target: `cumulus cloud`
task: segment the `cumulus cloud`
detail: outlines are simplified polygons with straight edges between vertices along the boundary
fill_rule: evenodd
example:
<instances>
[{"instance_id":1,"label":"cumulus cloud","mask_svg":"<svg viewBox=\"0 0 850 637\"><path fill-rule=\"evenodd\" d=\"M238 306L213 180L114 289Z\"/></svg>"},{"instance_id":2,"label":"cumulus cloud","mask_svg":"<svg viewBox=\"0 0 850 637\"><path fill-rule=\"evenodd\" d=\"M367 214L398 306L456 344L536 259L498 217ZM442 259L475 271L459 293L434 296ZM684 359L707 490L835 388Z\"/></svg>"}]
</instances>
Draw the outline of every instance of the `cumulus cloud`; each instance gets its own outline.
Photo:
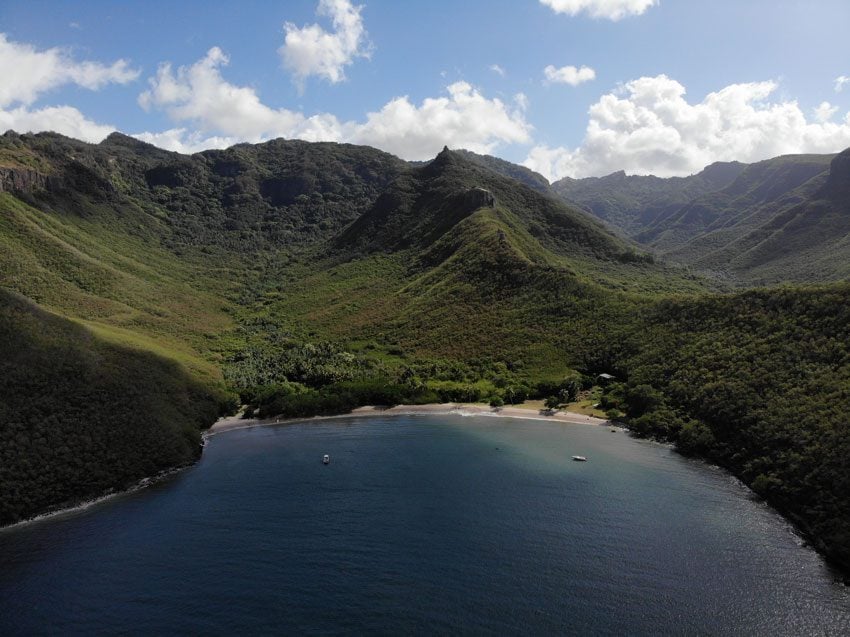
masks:
<instances>
[{"instance_id":1,"label":"cumulus cloud","mask_svg":"<svg viewBox=\"0 0 850 637\"><path fill-rule=\"evenodd\" d=\"M368 114L365 121L341 121L333 114L323 113L310 116L283 108L272 108L263 103L254 89L231 84L222 76L221 69L227 65L228 57L215 46L196 64L175 69L168 63L160 65L155 77L149 78L149 88L138 97L142 108L163 110L177 125L172 129L158 133L139 133L139 138L165 148L182 152L194 152L205 148L222 147L243 141L258 142L277 137L296 138L312 141L341 141L371 145L408 159L425 159L433 156L445 145L468 148L478 152L491 152L499 143L530 142L530 125L525 121L523 112L528 100L523 96L515 96L513 107L496 98L489 99L467 82L457 82L447 86L447 95L423 100L418 106L406 96L394 98L377 111Z\"/></svg>"},{"instance_id":2,"label":"cumulus cloud","mask_svg":"<svg viewBox=\"0 0 850 637\"><path fill-rule=\"evenodd\" d=\"M574 66L565 66L557 69L554 65L549 65L544 68L544 73L547 83L564 83L573 86L577 86L582 83L595 79L596 75L595 70L589 67L585 66L578 68Z\"/></svg>"},{"instance_id":3,"label":"cumulus cloud","mask_svg":"<svg viewBox=\"0 0 850 637\"><path fill-rule=\"evenodd\" d=\"M229 63L229 59L219 47L212 47L206 56L191 66L181 66L175 71L170 64L161 64L155 77L148 79L150 88L139 96L138 103L146 110L157 108L164 110L174 122L190 122L195 130L191 135L191 147L198 147L201 140L208 139L211 147L227 143L232 140L255 142L278 136L297 137L313 141L319 139L334 139L339 137L339 124L334 117L321 115L309 118L300 113L281 108L274 109L264 105L254 89L231 84L222 77L220 69ZM172 131L170 139L175 137Z\"/></svg>"},{"instance_id":4,"label":"cumulus cloud","mask_svg":"<svg viewBox=\"0 0 850 637\"><path fill-rule=\"evenodd\" d=\"M112 126L101 124L88 119L78 109L68 106L56 106L32 110L25 107L19 107L7 110L0 109L0 130L14 130L20 132L30 132L51 131L93 143L99 142L116 129Z\"/></svg>"},{"instance_id":5,"label":"cumulus cloud","mask_svg":"<svg viewBox=\"0 0 850 637\"><path fill-rule=\"evenodd\" d=\"M817 108L813 109L816 120L821 123L830 121L839 109L839 107L831 105L828 101L823 101Z\"/></svg>"},{"instance_id":6,"label":"cumulus cloud","mask_svg":"<svg viewBox=\"0 0 850 637\"><path fill-rule=\"evenodd\" d=\"M369 113L364 123L352 125L347 141L371 145L408 159L424 159L432 157L445 145L464 148L481 153L489 153L500 143L520 143L530 141L530 125L525 121L521 107L511 111L500 99L488 99L468 83L460 81L447 86L448 97L426 98L418 107L406 97L394 98L378 112Z\"/></svg>"},{"instance_id":7,"label":"cumulus cloud","mask_svg":"<svg viewBox=\"0 0 850 637\"><path fill-rule=\"evenodd\" d=\"M705 97L700 103L687 102L685 87L664 75L645 77L629 82L617 91L604 95L590 109L585 137L580 147L573 149L541 145L533 148L524 164L554 180L564 176L578 177L603 175L622 169L631 174L654 174L660 176L688 175L715 161L757 161L784 154L835 152L850 146L850 113L842 123L808 121L796 101L769 101L778 84L771 81L730 85Z\"/></svg>"},{"instance_id":8,"label":"cumulus cloud","mask_svg":"<svg viewBox=\"0 0 850 637\"><path fill-rule=\"evenodd\" d=\"M92 121L75 108L63 105L33 108L33 104L45 93L65 85L76 85L89 90L98 90L111 83L125 84L136 79L141 72L130 67L129 63L124 59L108 64L74 59L68 50L61 48L38 49L30 44L12 41L5 34L0 33L0 101L0 130L12 129L21 132L53 131L87 141L98 142L113 131L114 127Z\"/></svg>"},{"instance_id":9,"label":"cumulus cloud","mask_svg":"<svg viewBox=\"0 0 850 637\"><path fill-rule=\"evenodd\" d=\"M492 71L503 77L505 76L505 73L504 69L497 64L493 64L488 68Z\"/></svg>"},{"instance_id":10,"label":"cumulus cloud","mask_svg":"<svg viewBox=\"0 0 850 637\"><path fill-rule=\"evenodd\" d=\"M553 11L573 16L581 13L585 13L594 18L603 18L615 21L631 15L641 15L649 8L658 4L658 0L539 0L543 4L550 7Z\"/></svg>"},{"instance_id":11,"label":"cumulus cloud","mask_svg":"<svg viewBox=\"0 0 850 637\"><path fill-rule=\"evenodd\" d=\"M834 82L834 89L836 93L841 92L843 89L844 85L850 83L850 77L842 75L836 78Z\"/></svg>"},{"instance_id":12,"label":"cumulus cloud","mask_svg":"<svg viewBox=\"0 0 850 637\"><path fill-rule=\"evenodd\" d=\"M96 62L74 60L68 51L60 48L40 50L29 44L11 41L5 34L0 33L0 75L3 79L0 83L0 109L15 105L28 106L37 100L43 93L67 84L74 84L90 90L97 90L110 83L125 84L136 79L140 72L131 68L126 60L120 59L110 65L106 65Z\"/></svg>"},{"instance_id":13,"label":"cumulus cloud","mask_svg":"<svg viewBox=\"0 0 850 637\"><path fill-rule=\"evenodd\" d=\"M311 24L300 28L289 22L285 23L284 28L286 33L284 43L279 52L284 67L292 72L296 83L302 91L305 79L314 75L325 79L333 83L337 83L345 79L344 69L358 57L369 57L371 48L361 15L362 6L353 6L349 0L320 0L317 11L319 15L330 18L334 29L330 33L318 24Z\"/></svg>"}]
</instances>

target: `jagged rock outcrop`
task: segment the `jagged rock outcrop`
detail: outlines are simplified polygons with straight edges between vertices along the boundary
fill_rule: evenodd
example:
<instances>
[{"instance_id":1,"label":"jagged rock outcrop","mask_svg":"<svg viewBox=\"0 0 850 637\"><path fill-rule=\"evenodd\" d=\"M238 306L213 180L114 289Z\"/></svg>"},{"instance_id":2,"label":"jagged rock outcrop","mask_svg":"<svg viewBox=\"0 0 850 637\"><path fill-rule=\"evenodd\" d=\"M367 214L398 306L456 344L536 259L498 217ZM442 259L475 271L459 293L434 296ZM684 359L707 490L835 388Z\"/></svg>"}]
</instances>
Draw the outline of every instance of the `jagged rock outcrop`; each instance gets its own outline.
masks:
<instances>
[{"instance_id":1,"label":"jagged rock outcrop","mask_svg":"<svg viewBox=\"0 0 850 637\"><path fill-rule=\"evenodd\" d=\"M850 199L850 149L847 149L836 156L831 162L829 174L825 188L827 195L833 198L845 198Z\"/></svg>"},{"instance_id":2,"label":"jagged rock outcrop","mask_svg":"<svg viewBox=\"0 0 850 637\"><path fill-rule=\"evenodd\" d=\"M0 192L27 193L37 190L47 189L49 177L34 170L23 168L0 168Z\"/></svg>"},{"instance_id":3,"label":"jagged rock outcrop","mask_svg":"<svg viewBox=\"0 0 850 637\"><path fill-rule=\"evenodd\" d=\"M472 209L485 208L495 208L495 198L490 191L479 187L475 187L468 190L463 197L465 205Z\"/></svg>"}]
</instances>

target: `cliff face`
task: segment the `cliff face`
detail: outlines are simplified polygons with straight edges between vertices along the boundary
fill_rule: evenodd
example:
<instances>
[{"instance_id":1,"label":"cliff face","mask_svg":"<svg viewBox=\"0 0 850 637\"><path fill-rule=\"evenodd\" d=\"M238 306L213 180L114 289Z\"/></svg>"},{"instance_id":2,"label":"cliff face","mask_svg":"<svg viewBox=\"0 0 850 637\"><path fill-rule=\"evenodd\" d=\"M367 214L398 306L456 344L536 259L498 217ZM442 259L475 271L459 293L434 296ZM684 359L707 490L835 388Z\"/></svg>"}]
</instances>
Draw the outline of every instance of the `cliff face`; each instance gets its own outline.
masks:
<instances>
[{"instance_id":1,"label":"cliff face","mask_svg":"<svg viewBox=\"0 0 850 637\"><path fill-rule=\"evenodd\" d=\"M48 176L31 169L23 168L0 168L0 192L25 193L30 193L36 190L43 190L47 188L50 180Z\"/></svg>"},{"instance_id":2,"label":"cliff face","mask_svg":"<svg viewBox=\"0 0 850 637\"><path fill-rule=\"evenodd\" d=\"M847 149L835 157L831 163L829 176L826 185L826 194L832 198L837 199L846 199L850 198L850 149Z\"/></svg>"}]
</instances>

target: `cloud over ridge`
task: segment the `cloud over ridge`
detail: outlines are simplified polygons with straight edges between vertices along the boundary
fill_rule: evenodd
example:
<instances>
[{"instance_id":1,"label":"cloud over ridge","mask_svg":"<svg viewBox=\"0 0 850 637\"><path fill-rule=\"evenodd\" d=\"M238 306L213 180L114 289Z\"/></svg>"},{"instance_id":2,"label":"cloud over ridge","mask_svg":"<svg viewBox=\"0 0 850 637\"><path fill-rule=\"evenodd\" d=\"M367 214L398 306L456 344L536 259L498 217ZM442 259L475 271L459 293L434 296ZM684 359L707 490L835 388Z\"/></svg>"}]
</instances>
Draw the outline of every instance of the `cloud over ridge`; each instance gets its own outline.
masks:
<instances>
[{"instance_id":1,"label":"cloud over ridge","mask_svg":"<svg viewBox=\"0 0 850 637\"><path fill-rule=\"evenodd\" d=\"M693 174L714 161L757 161L785 154L836 152L850 145L850 112L840 124L829 121L809 122L796 101L769 101L779 84L772 81L734 84L707 95L700 103L687 102L685 86L665 75L653 77L643 77L627 83L619 90L602 96L589 110L590 117L582 144L576 149L538 145L532 149L524 164L550 178L599 176L620 170L633 174L652 174L663 177ZM822 108L821 118L835 113Z\"/></svg>"},{"instance_id":2,"label":"cloud over ridge","mask_svg":"<svg viewBox=\"0 0 850 637\"><path fill-rule=\"evenodd\" d=\"M367 114L365 121L341 121L331 113L320 113L308 117L298 111L266 106L253 88L230 84L220 73L230 59L219 47L213 47L196 63L174 69L170 63L161 63L155 76L148 79L149 88L138 97L139 104L147 110L156 109L164 111L178 126L163 132L144 132L137 135L140 139L175 151L194 152L208 148L219 148L243 141L258 142L277 137L296 138L312 141L336 141L371 145L408 159L424 159L432 157L445 145L468 148L478 152L491 152L501 143L529 142L531 129L524 116L527 100L524 96L515 98L514 108L496 98L488 98L467 82L455 82L446 88L447 95L424 99L418 106L406 96L395 97L378 110Z\"/></svg>"}]
</instances>

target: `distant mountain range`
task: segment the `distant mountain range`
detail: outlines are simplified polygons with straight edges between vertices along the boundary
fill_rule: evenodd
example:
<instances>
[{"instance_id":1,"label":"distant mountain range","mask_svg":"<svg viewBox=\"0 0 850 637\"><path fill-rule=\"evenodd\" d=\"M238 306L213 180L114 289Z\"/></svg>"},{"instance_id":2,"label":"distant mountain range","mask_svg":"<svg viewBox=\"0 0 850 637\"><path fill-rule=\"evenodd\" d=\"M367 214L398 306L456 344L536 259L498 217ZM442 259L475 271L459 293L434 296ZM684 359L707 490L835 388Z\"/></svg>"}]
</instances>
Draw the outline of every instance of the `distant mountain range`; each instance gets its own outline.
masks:
<instances>
[{"instance_id":1,"label":"distant mountain range","mask_svg":"<svg viewBox=\"0 0 850 637\"><path fill-rule=\"evenodd\" d=\"M742 285L764 285L787 282L835 281L850 277L850 206L846 194L850 178L850 150L838 155L789 155L748 165L737 163L714 164L692 177L664 179L615 173L606 177L576 180L564 178L551 186L563 198L584 208L665 260L687 265L698 271Z\"/></svg>"}]
</instances>

